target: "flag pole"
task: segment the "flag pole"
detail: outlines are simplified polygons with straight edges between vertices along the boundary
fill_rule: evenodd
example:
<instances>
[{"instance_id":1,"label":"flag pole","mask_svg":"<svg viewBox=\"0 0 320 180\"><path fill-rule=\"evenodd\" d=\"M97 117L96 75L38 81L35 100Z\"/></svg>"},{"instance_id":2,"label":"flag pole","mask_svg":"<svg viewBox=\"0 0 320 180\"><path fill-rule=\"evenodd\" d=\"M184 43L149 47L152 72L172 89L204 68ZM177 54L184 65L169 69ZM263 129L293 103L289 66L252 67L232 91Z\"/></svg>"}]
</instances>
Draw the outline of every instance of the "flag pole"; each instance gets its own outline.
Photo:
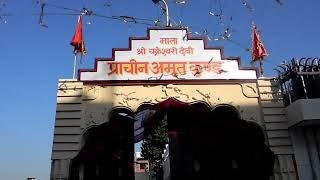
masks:
<instances>
[{"instance_id":1,"label":"flag pole","mask_svg":"<svg viewBox=\"0 0 320 180\"><path fill-rule=\"evenodd\" d=\"M76 74L76 70L77 58L77 54L74 54L74 58L73 71L73 79L75 79Z\"/></svg>"},{"instance_id":2,"label":"flag pole","mask_svg":"<svg viewBox=\"0 0 320 180\"><path fill-rule=\"evenodd\" d=\"M82 16L84 14L81 14L80 16L79 14L78 21L76 31L74 35L70 44L73 46L74 46L74 56L73 73L73 79L76 79L76 74L77 58L77 54L80 53L81 53L81 56L85 54L86 50L85 51L85 46L83 38L82 27Z\"/></svg>"},{"instance_id":3,"label":"flag pole","mask_svg":"<svg viewBox=\"0 0 320 180\"><path fill-rule=\"evenodd\" d=\"M259 59L260 71L260 76L263 76L264 73L263 68L262 58Z\"/></svg>"}]
</instances>

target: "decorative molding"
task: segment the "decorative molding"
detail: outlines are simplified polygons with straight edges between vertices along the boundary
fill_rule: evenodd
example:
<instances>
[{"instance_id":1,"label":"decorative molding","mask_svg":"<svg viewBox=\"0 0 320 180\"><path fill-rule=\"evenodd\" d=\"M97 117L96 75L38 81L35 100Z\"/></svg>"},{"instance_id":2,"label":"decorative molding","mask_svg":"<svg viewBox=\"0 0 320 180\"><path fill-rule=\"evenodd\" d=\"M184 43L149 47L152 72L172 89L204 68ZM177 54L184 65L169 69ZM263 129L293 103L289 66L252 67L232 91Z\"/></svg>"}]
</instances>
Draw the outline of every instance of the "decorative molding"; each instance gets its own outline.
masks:
<instances>
[{"instance_id":1,"label":"decorative molding","mask_svg":"<svg viewBox=\"0 0 320 180\"><path fill-rule=\"evenodd\" d=\"M153 97L145 97L137 96L135 91L128 92L118 91L115 93L111 93L118 98L114 98L114 105L126 106L127 107L132 108L139 104L144 103L158 103L163 101L171 97L173 97L181 101L190 103L197 102L201 101L206 103L213 108L216 104L227 104L237 106L239 106L232 101L226 101L221 99L221 97L216 97L213 91L206 91L199 89L194 89L192 93L188 92L184 92L184 90L179 87L172 84L165 85L161 85L155 90L158 91L153 93L157 95ZM254 86L250 85L246 85L236 84L241 86L242 91L243 95L247 98L259 98L257 90ZM243 110L239 108L239 112L243 113ZM144 88L150 88L153 86L147 86Z\"/></svg>"},{"instance_id":2,"label":"decorative molding","mask_svg":"<svg viewBox=\"0 0 320 180\"><path fill-rule=\"evenodd\" d=\"M117 93L111 93L116 96L121 97L121 101L117 102L116 103L116 104L120 104L120 105L129 107L130 108L132 107L131 102L138 102L141 100L135 96L132 96L137 92L132 91L134 92L124 93L121 92Z\"/></svg>"},{"instance_id":3,"label":"decorative molding","mask_svg":"<svg viewBox=\"0 0 320 180\"><path fill-rule=\"evenodd\" d=\"M243 84L238 84L241 86L243 95L249 98L258 98L259 96L257 88L251 85Z\"/></svg>"},{"instance_id":4,"label":"decorative molding","mask_svg":"<svg viewBox=\"0 0 320 180\"><path fill-rule=\"evenodd\" d=\"M99 88L98 88L95 86L85 86L84 88L84 92L83 99L84 101L89 100L95 100L99 95Z\"/></svg>"}]
</instances>

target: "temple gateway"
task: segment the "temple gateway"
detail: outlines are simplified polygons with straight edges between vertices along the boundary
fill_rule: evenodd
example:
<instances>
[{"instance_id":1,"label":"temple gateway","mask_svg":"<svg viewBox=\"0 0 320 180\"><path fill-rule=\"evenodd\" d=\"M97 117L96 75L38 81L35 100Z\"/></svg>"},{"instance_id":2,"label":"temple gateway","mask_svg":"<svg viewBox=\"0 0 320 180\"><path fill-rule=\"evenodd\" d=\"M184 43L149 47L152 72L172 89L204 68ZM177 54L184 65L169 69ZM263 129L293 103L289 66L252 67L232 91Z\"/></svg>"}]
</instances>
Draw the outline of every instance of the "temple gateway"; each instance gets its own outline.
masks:
<instances>
[{"instance_id":1,"label":"temple gateway","mask_svg":"<svg viewBox=\"0 0 320 180\"><path fill-rule=\"evenodd\" d=\"M205 38L191 38L186 29L165 28L167 29L149 29L146 37L129 39L129 47L112 49L112 58L96 58L93 69L79 69L78 79L59 79L52 156L51 180L92 180L97 179L134 180L134 145L144 139L165 120L166 140L162 145L167 158L162 167L164 172L160 178L173 180L186 179L248 179L273 180L319 179L319 129L314 124L315 119L320 119L320 112L309 111L308 117L304 112L307 102L298 100L285 107L280 89L281 85L275 78L260 77L259 73L255 68L241 67L241 58L225 56L222 47L209 47ZM319 99L313 99L313 105L320 104ZM148 179L160 179L150 175Z\"/></svg>"}]
</instances>

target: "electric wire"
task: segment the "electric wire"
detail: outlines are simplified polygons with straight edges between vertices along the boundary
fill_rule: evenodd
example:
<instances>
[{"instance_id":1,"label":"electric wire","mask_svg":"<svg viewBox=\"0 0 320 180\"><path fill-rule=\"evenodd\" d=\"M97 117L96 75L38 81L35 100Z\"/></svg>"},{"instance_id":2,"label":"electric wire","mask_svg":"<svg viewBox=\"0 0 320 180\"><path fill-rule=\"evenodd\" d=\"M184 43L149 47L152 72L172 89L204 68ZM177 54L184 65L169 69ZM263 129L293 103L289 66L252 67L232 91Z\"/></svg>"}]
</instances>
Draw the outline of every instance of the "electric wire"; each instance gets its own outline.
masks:
<instances>
[{"instance_id":1,"label":"electric wire","mask_svg":"<svg viewBox=\"0 0 320 180\"><path fill-rule=\"evenodd\" d=\"M122 21L126 23L128 22L131 23L145 25L149 26L153 26L155 21L155 20L143 18L136 17L124 15L113 16L109 16L97 13L96 13L92 11L91 10L89 14L84 14L84 11L88 9L84 8L82 9L84 10L75 9L57 5L56 4L48 3L44 3L44 2L40 4L41 8L41 12L39 13L23 14L23 16L28 15L39 15L40 17L41 22L39 23L43 23L43 17L46 16L74 16L72 15L77 16L81 14L89 16L94 16L107 19L117 20ZM69 11L71 11L75 13L62 13L48 12L44 12L44 8L45 6L50 7L57 9ZM20 16L17 14L0 14L0 17L13 16Z\"/></svg>"},{"instance_id":2,"label":"electric wire","mask_svg":"<svg viewBox=\"0 0 320 180\"><path fill-rule=\"evenodd\" d=\"M122 21L122 22L127 23L139 24L149 26L159 26L159 22L161 25L160 16L155 20L124 15L106 15L94 12L85 8L87 0L82 0L83 9L81 10L67 7L51 3L47 3L46 1L37 1L41 8L41 13L32 13L28 15L40 16L39 24L43 23L43 16L77 16L81 14L90 17L97 17L106 19ZM250 49L233 40L229 37L231 34L230 30L226 38L222 32L217 39L214 36L215 33L210 32L207 27L206 29L201 29L201 33L197 33L191 32L192 33L208 37L209 40L225 40L234 44L238 46L246 51L251 52ZM215 5L214 16L220 19L217 21L225 21L220 18L225 18L224 12L225 0L210 0L208 8L213 8ZM59 13L53 12L44 12L44 6L62 10L66 11L70 11L70 13L63 12ZM176 27L191 29L193 27L182 24L181 19L178 24L171 16L170 21L174 23ZM0 14L0 22L2 17L14 16L17 14L11 14L8 13L4 14ZM112 7L111 0L109 0L103 5L111 9ZM248 6L248 0L239 0L244 6ZM225 25L224 22L218 22L221 26ZM180 8L180 17L182 12L182 8ZM231 30L229 23L227 29ZM157 11L159 16L159 11ZM213 36L210 35L213 34Z\"/></svg>"}]
</instances>

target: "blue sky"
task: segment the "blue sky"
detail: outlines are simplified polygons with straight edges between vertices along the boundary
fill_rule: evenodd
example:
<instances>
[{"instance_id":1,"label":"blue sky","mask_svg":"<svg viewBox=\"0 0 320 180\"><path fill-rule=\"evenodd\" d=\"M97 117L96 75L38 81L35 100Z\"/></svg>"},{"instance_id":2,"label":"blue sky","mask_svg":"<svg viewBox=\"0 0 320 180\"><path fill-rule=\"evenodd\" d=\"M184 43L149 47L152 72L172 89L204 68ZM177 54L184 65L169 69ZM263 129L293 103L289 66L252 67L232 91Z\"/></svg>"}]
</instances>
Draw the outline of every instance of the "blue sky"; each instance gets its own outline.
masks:
<instances>
[{"instance_id":1,"label":"blue sky","mask_svg":"<svg viewBox=\"0 0 320 180\"><path fill-rule=\"evenodd\" d=\"M44 20L49 28L43 28L38 25L38 15L40 8L33 0L6 0L6 5L0 13L8 13L13 16L4 17L7 23L0 21L0 63L2 78L0 89L0 179L20 180L30 176L34 176L42 180L49 179L50 170L52 142L58 78L72 78L72 67L73 59L72 48L69 44L75 29L77 16L45 16ZM229 18L227 22L232 30L232 40L241 44L241 47L228 41L209 41L210 45L221 45L225 47L225 55L232 56L241 56L244 65L249 65L251 55L243 48L251 46L251 22L255 22L260 30L263 41L270 55L266 58L265 67L266 75L274 75L273 68L282 61L294 57L319 57L320 27L319 13L320 1L316 0L294 1L283 0L284 4L280 6L273 0L250 0L246 1L255 8L252 12L238 1L216 0L188 0L186 5L175 4L172 0L168 0L170 5L173 19L177 22L181 21L189 27L194 32L200 32L205 29L212 35L221 33L225 27L217 24L217 18L208 14L210 10L216 12L220 2L225 16ZM85 17L84 35L86 42L87 54L81 67L93 67L94 57L110 57L112 47L128 47L128 36L145 36L148 26L96 17ZM90 8L96 13L107 15L126 15L150 19L161 17L161 10L149 0L74 0L70 1L58 0L48 0L44 2L74 9ZM46 6L45 13L75 13L68 11ZM111 8L102 5L106 3L111 4Z\"/></svg>"}]
</instances>

